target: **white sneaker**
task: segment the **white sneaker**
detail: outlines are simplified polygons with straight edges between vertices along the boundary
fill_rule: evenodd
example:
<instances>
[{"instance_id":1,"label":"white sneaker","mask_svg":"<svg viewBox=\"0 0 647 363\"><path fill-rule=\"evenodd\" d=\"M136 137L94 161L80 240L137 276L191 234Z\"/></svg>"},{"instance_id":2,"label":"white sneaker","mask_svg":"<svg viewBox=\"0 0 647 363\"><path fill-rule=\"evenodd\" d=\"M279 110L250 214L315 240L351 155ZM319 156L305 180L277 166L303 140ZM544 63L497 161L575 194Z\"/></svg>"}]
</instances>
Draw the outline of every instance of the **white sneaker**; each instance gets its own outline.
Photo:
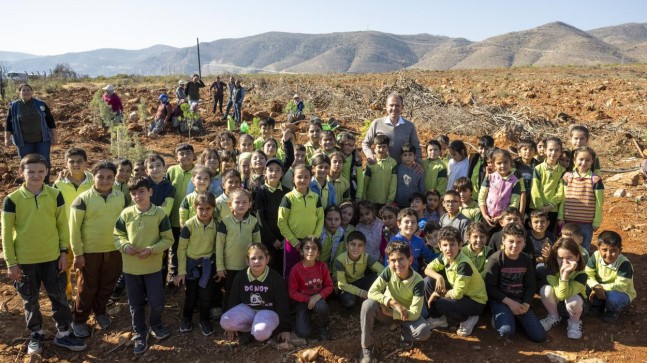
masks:
<instances>
[{"instance_id":1,"label":"white sneaker","mask_svg":"<svg viewBox=\"0 0 647 363\"><path fill-rule=\"evenodd\" d=\"M545 318L540 320L540 322L546 332L550 331L553 327L558 326L561 321L561 317L553 317L549 315Z\"/></svg>"},{"instance_id":2,"label":"white sneaker","mask_svg":"<svg viewBox=\"0 0 647 363\"><path fill-rule=\"evenodd\" d=\"M466 320L460 323L459 327L457 330L457 335L462 336L470 336L476 324L478 323L479 317L478 315L473 315L475 316L471 316Z\"/></svg>"},{"instance_id":3,"label":"white sneaker","mask_svg":"<svg viewBox=\"0 0 647 363\"><path fill-rule=\"evenodd\" d=\"M583 321L579 320L577 322L573 322L569 321L568 324L567 333L567 337L570 339L581 339L582 337L582 322Z\"/></svg>"},{"instance_id":4,"label":"white sneaker","mask_svg":"<svg viewBox=\"0 0 647 363\"><path fill-rule=\"evenodd\" d=\"M430 329L440 328L444 328L448 327L448 324L445 316L444 315L439 318L436 318L430 317L427 321L428 324Z\"/></svg>"}]
</instances>

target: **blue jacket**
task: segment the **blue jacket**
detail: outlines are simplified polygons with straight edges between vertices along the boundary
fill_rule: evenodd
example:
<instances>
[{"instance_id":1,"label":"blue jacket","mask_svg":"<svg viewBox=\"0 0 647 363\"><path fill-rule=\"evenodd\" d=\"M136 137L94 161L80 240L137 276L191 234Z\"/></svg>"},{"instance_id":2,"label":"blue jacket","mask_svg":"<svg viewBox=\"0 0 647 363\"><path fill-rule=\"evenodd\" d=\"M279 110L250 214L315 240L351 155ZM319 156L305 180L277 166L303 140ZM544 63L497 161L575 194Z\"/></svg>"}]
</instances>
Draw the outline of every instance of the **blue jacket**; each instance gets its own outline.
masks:
<instances>
[{"instance_id":1,"label":"blue jacket","mask_svg":"<svg viewBox=\"0 0 647 363\"><path fill-rule=\"evenodd\" d=\"M24 142L21 127L18 118L20 114L20 107L23 102L20 100L15 100L10 105L11 122L12 130L11 130L14 143L18 148L24 147ZM46 113L45 111L47 107L43 101L34 98L33 100L40 117L40 124L43 140L43 142L51 141L51 134L46 119Z\"/></svg>"},{"instance_id":2,"label":"blue jacket","mask_svg":"<svg viewBox=\"0 0 647 363\"><path fill-rule=\"evenodd\" d=\"M332 205L336 205L336 191L333 184L330 182L326 182L328 190L328 197L327 201L326 206ZM309 185L309 189L315 193L321 198L322 197L322 193L316 180L312 179Z\"/></svg>"},{"instance_id":3,"label":"blue jacket","mask_svg":"<svg viewBox=\"0 0 647 363\"><path fill-rule=\"evenodd\" d=\"M412 268L417 272L420 271L419 269L421 261L423 263L422 268L424 270L428 263L434 260L438 255L432 252L427 246L425 242L422 238L415 235L412 236L411 240L407 240L401 233L396 234L389 242L394 241L399 241L406 242L410 247L411 251L411 255L413 258ZM388 261L385 261L385 266L388 266Z\"/></svg>"}]
</instances>

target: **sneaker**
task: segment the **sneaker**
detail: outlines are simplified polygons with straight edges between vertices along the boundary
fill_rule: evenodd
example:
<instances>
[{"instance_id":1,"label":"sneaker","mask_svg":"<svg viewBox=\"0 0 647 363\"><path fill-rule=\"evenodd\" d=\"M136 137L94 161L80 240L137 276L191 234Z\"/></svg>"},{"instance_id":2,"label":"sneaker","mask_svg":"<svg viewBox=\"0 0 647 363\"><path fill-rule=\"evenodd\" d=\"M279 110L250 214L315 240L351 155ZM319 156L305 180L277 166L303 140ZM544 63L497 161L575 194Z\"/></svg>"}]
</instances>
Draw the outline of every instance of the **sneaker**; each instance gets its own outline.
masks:
<instances>
[{"instance_id":1,"label":"sneaker","mask_svg":"<svg viewBox=\"0 0 647 363\"><path fill-rule=\"evenodd\" d=\"M328 327L322 327L320 330L319 336L319 340L323 342L324 341L330 341L331 339L330 333Z\"/></svg>"},{"instance_id":2,"label":"sneaker","mask_svg":"<svg viewBox=\"0 0 647 363\"><path fill-rule=\"evenodd\" d=\"M171 335L170 331L164 326L163 325L153 328L152 326L149 330L150 335L157 339L158 340L162 340L167 338Z\"/></svg>"},{"instance_id":3,"label":"sneaker","mask_svg":"<svg viewBox=\"0 0 647 363\"><path fill-rule=\"evenodd\" d=\"M202 333L204 336L208 336L212 335L215 331L214 327L213 326L210 321L206 320L204 321L200 321L200 323L199 323Z\"/></svg>"},{"instance_id":4,"label":"sneaker","mask_svg":"<svg viewBox=\"0 0 647 363\"><path fill-rule=\"evenodd\" d=\"M89 326L85 323L74 323L74 321L71 325L73 331L75 336L81 338L85 338L90 336L91 334Z\"/></svg>"},{"instance_id":5,"label":"sneaker","mask_svg":"<svg viewBox=\"0 0 647 363\"><path fill-rule=\"evenodd\" d=\"M567 333L567 337L570 339L581 339L582 337L582 322L583 321L579 320L577 322L573 322L569 321L568 324Z\"/></svg>"},{"instance_id":6,"label":"sneaker","mask_svg":"<svg viewBox=\"0 0 647 363\"><path fill-rule=\"evenodd\" d=\"M138 335L137 334L133 337L134 345L134 354L137 355L143 354L147 349L148 347L147 342L149 334L147 332L144 336Z\"/></svg>"},{"instance_id":7,"label":"sneaker","mask_svg":"<svg viewBox=\"0 0 647 363\"><path fill-rule=\"evenodd\" d=\"M467 336L471 335L474 328L477 323L478 323L479 317L478 315L473 315L475 316L471 316L466 320L460 323L459 327L457 330L457 335L462 336Z\"/></svg>"},{"instance_id":8,"label":"sneaker","mask_svg":"<svg viewBox=\"0 0 647 363\"><path fill-rule=\"evenodd\" d=\"M181 321L180 330L181 333L186 333L192 331L192 323L191 319L186 319L186 318Z\"/></svg>"},{"instance_id":9,"label":"sneaker","mask_svg":"<svg viewBox=\"0 0 647 363\"><path fill-rule=\"evenodd\" d=\"M436 318L430 317L427 321L428 324L430 329L440 328L444 328L448 327L448 324L445 316L444 315L439 318Z\"/></svg>"},{"instance_id":10,"label":"sneaker","mask_svg":"<svg viewBox=\"0 0 647 363\"><path fill-rule=\"evenodd\" d=\"M112 323L112 319L107 315L103 314L101 315L97 315L96 314L95 319L97 323L102 330L107 330Z\"/></svg>"},{"instance_id":11,"label":"sneaker","mask_svg":"<svg viewBox=\"0 0 647 363\"><path fill-rule=\"evenodd\" d=\"M605 311L603 315L602 316L602 321L606 323L613 323L617 321L619 316L619 313L617 312L613 312Z\"/></svg>"},{"instance_id":12,"label":"sneaker","mask_svg":"<svg viewBox=\"0 0 647 363\"><path fill-rule=\"evenodd\" d=\"M214 307L210 309L210 315L212 320L218 320L222 317L223 311L221 307Z\"/></svg>"},{"instance_id":13,"label":"sneaker","mask_svg":"<svg viewBox=\"0 0 647 363\"><path fill-rule=\"evenodd\" d=\"M549 315L545 318L540 320L540 322L546 332L550 331L553 327L558 326L561 321L561 317L553 317Z\"/></svg>"},{"instance_id":14,"label":"sneaker","mask_svg":"<svg viewBox=\"0 0 647 363\"><path fill-rule=\"evenodd\" d=\"M54 339L54 344L60 347L65 348L72 351L84 351L87 347L82 338L75 336L72 332L68 331L63 333L59 331Z\"/></svg>"},{"instance_id":15,"label":"sneaker","mask_svg":"<svg viewBox=\"0 0 647 363\"><path fill-rule=\"evenodd\" d=\"M33 332L30 336L28 345L27 350L27 354L38 354L42 352L43 345L44 339L44 334L40 334L37 332Z\"/></svg>"},{"instance_id":16,"label":"sneaker","mask_svg":"<svg viewBox=\"0 0 647 363\"><path fill-rule=\"evenodd\" d=\"M400 337L399 344L400 349L407 350L412 348L413 346L413 342L414 341L405 339L404 336L401 335Z\"/></svg>"},{"instance_id":17,"label":"sneaker","mask_svg":"<svg viewBox=\"0 0 647 363\"><path fill-rule=\"evenodd\" d=\"M362 348L360 363L371 363L373 358L372 353L372 349L370 348Z\"/></svg>"}]
</instances>

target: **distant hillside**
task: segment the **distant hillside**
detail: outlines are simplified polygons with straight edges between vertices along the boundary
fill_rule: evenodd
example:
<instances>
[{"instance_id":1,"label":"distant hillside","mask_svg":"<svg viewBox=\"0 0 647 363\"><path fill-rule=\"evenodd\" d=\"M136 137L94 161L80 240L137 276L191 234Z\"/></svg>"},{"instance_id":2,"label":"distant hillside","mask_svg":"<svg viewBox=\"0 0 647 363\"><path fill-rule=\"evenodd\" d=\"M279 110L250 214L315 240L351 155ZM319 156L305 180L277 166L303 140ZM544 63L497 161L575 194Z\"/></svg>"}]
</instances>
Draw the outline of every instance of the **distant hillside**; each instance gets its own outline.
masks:
<instances>
[{"instance_id":1,"label":"distant hillside","mask_svg":"<svg viewBox=\"0 0 647 363\"><path fill-rule=\"evenodd\" d=\"M238 39L223 39L200 44L202 74L279 72L302 73L368 73L387 72L408 68L436 70L513 67L518 66L589 65L641 62L647 61L647 24L629 24L597 29L586 32L561 22L554 22L532 29L495 36L479 42L472 42L463 38L452 38L427 34L409 35L397 35L373 31L314 34L271 32ZM0 52L0 60L9 61L11 69L31 71L49 70L59 63L67 63L79 74L111 76L120 73L150 75L189 74L197 72L197 55L195 47L176 48L161 44L141 50L101 49L93 51L41 57L18 53Z\"/></svg>"}]
</instances>

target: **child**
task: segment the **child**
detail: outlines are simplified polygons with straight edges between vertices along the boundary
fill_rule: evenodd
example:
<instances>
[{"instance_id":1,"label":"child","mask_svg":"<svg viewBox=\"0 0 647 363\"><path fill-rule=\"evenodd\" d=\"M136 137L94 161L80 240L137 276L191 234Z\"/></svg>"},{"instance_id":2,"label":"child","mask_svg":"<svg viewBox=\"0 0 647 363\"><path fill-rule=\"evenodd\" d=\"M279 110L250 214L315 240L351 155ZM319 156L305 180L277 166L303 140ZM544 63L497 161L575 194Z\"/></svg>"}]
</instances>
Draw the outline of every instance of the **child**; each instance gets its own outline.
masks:
<instances>
[{"instance_id":1,"label":"child","mask_svg":"<svg viewBox=\"0 0 647 363\"><path fill-rule=\"evenodd\" d=\"M525 191L523 182L523 178L516 176L512 169L512 159L511 154L506 150L498 149L492 153L492 161L495 168L495 172L487 175L483 181L478 198L478 202L483 219L492 227L497 225L501 217L502 212L509 207L520 209L521 199L525 197ZM522 215L524 211L520 211Z\"/></svg>"},{"instance_id":2,"label":"child","mask_svg":"<svg viewBox=\"0 0 647 363\"><path fill-rule=\"evenodd\" d=\"M460 194L454 190L448 190L443 196L443 203L446 210L446 213L441 216L439 223L441 227L451 226L459 230L463 241L467 240L466 234L467 228L471 222L470 220L459 212L460 204Z\"/></svg>"},{"instance_id":3,"label":"child","mask_svg":"<svg viewBox=\"0 0 647 363\"><path fill-rule=\"evenodd\" d=\"M225 301L226 303L234 280L237 274L245 269L245 256L247 248L252 243L261 243L260 227L257 222L256 218L248 213L251 207L252 199L250 193L243 189L236 189L230 193L230 198L227 203L230 207L231 213L220 220L218 224L216 242L215 247L217 275L219 279L225 279ZM225 311L230 306L225 305Z\"/></svg>"},{"instance_id":4,"label":"child","mask_svg":"<svg viewBox=\"0 0 647 363\"><path fill-rule=\"evenodd\" d=\"M484 135L478 139L477 147L478 149L478 153L472 154L469 158L468 176L472 183L473 187L472 195L474 200L478 200L480 189L487 175L485 158L487 150L494 147L494 139L488 135Z\"/></svg>"},{"instance_id":5,"label":"child","mask_svg":"<svg viewBox=\"0 0 647 363\"><path fill-rule=\"evenodd\" d=\"M573 163L573 153L570 151L572 150L564 149L561 155L559 160L559 164L568 172L572 171Z\"/></svg>"},{"instance_id":6,"label":"child","mask_svg":"<svg viewBox=\"0 0 647 363\"><path fill-rule=\"evenodd\" d=\"M139 160L134 164L133 169L133 173L132 177L134 178L141 177L145 177L147 176L147 172L144 160ZM127 184L126 187L127 189Z\"/></svg>"},{"instance_id":7,"label":"child","mask_svg":"<svg viewBox=\"0 0 647 363\"><path fill-rule=\"evenodd\" d=\"M132 162L128 159L120 159L116 161L117 172L116 173L113 189L120 191L124 195L128 194L127 189L127 184L131 177L133 170L133 166Z\"/></svg>"},{"instance_id":8,"label":"child","mask_svg":"<svg viewBox=\"0 0 647 363\"><path fill-rule=\"evenodd\" d=\"M217 136L216 139L220 147L221 151L235 151L236 139L235 135L232 132L228 131L224 131Z\"/></svg>"},{"instance_id":9,"label":"child","mask_svg":"<svg viewBox=\"0 0 647 363\"><path fill-rule=\"evenodd\" d=\"M428 221L428 220L425 214L426 210L425 198L423 194L415 192L410 195L409 200L410 209L414 211L418 219L417 223L418 227L417 231L415 232L417 236L420 236L422 232Z\"/></svg>"},{"instance_id":10,"label":"child","mask_svg":"<svg viewBox=\"0 0 647 363\"><path fill-rule=\"evenodd\" d=\"M410 198L413 193L417 193L424 194L425 190L425 185L424 174L416 172L415 168L416 164L416 150L410 143L404 143L401 148L401 164L397 165L394 172L397 178L396 185L396 190L395 202L398 204L399 208L405 208L410 206ZM423 200L423 210L424 208L424 198Z\"/></svg>"},{"instance_id":11,"label":"child","mask_svg":"<svg viewBox=\"0 0 647 363\"><path fill-rule=\"evenodd\" d=\"M189 219L196 215L196 210L194 202L199 193L208 193L209 184L211 177L209 170L205 166L199 165L193 168L191 184L195 185L194 191L193 191L183 198L182 202L179 209L179 222L182 227L184 227L188 219ZM215 202L215 195L214 197L214 204Z\"/></svg>"},{"instance_id":12,"label":"child","mask_svg":"<svg viewBox=\"0 0 647 363\"><path fill-rule=\"evenodd\" d=\"M246 262L248 266L246 273L241 273L236 276L232 285L228 303L230 309L224 313L220 320L220 324L231 340L236 332L242 333L239 337L239 345L246 345L254 340L262 342L268 340L274 332L278 332L278 342L289 342L291 326L290 319L288 293L283 279L280 274L268 266L271 258L264 244L254 243L247 247Z\"/></svg>"},{"instance_id":13,"label":"child","mask_svg":"<svg viewBox=\"0 0 647 363\"><path fill-rule=\"evenodd\" d=\"M448 147L451 158L448 164L448 178L447 191L452 190L454 182L461 177L469 177L469 161L467 155L466 145L461 140L455 140L450 143Z\"/></svg>"},{"instance_id":14,"label":"child","mask_svg":"<svg viewBox=\"0 0 647 363\"><path fill-rule=\"evenodd\" d=\"M220 174L220 159L217 150L212 148L207 148L202 152L198 158L198 164L206 167L211 177L209 184L208 189L216 198L223 193L222 186L222 174ZM187 195L191 193L196 189L191 179L187 188Z\"/></svg>"},{"instance_id":15,"label":"child","mask_svg":"<svg viewBox=\"0 0 647 363\"><path fill-rule=\"evenodd\" d=\"M222 221L223 219L231 214L231 210L229 206L230 197L233 192L241 187L241 179L240 174L236 171L229 171L224 174L222 181L223 185L224 192L216 199L216 208L215 217L218 222Z\"/></svg>"},{"instance_id":16,"label":"child","mask_svg":"<svg viewBox=\"0 0 647 363\"><path fill-rule=\"evenodd\" d=\"M242 134L239 138L238 152L241 154L245 152L252 152L256 149L255 145L255 141L253 137L249 134Z\"/></svg>"},{"instance_id":17,"label":"child","mask_svg":"<svg viewBox=\"0 0 647 363\"><path fill-rule=\"evenodd\" d=\"M309 124L307 136L308 136L308 142L304 145L306 150L306 163L310 163L311 159L314 157L316 149L319 147L321 141L321 137L323 130L320 118L314 117Z\"/></svg>"},{"instance_id":18,"label":"child","mask_svg":"<svg viewBox=\"0 0 647 363\"><path fill-rule=\"evenodd\" d=\"M251 164L252 152L245 152L238 155L237 165L236 169L241 175L241 183L243 187L250 185L251 169Z\"/></svg>"},{"instance_id":19,"label":"child","mask_svg":"<svg viewBox=\"0 0 647 363\"><path fill-rule=\"evenodd\" d=\"M313 174L312 180L309 182L309 189L319 196L321 200L322 206L324 209L330 205L335 205L336 201L336 192L332 183L328 182L328 176L330 172L330 160L328 156L324 154L316 154L310 161Z\"/></svg>"},{"instance_id":20,"label":"child","mask_svg":"<svg viewBox=\"0 0 647 363\"><path fill-rule=\"evenodd\" d=\"M485 277L485 269L489 258L495 251L489 246L487 246L488 238L488 230L487 225L483 222L471 223L467 230L468 242L462 249L462 253L466 256L470 258L474 266L483 278Z\"/></svg>"},{"instance_id":21,"label":"child","mask_svg":"<svg viewBox=\"0 0 647 363\"><path fill-rule=\"evenodd\" d=\"M106 305L122 271L121 257L115 246L112 234L113 224L127 205L125 197L120 191L113 189L117 168L113 163L106 161L100 161L94 165L92 172L94 181L92 189L81 193L72 203L69 223L71 244L74 255L74 268L78 270L79 276L77 280L77 295L74 303L72 328L76 336L82 338L90 336L90 329L86 322L92 312L97 322L103 331L111 325L111 319L106 313Z\"/></svg>"},{"instance_id":22,"label":"child","mask_svg":"<svg viewBox=\"0 0 647 363\"><path fill-rule=\"evenodd\" d=\"M510 207L504 211L500 220L499 221L499 228L501 229L507 225L513 223L522 223L520 214L517 208ZM502 232L503 231L499 230L492 234L488 243L494 252L495 251L501 250L503 246L502 243ZM526 244L524 251L532 251L532 247ZM532 256L532 252L528 255Z\"/></svg>"},{"instance_id":23,"label":"child","mask_svg":"<svg viewBox=\"0 0 647 363\"><path fill-rule=\"evenodd\" d=\"M272 117L268 117L260 120L259 125L261 135L255 140L253 146L255 150L262 150L266 141L272 139L272 133L274 130L276 122Z\"/></svg>"},{"instance_id":24,"label":"child","mask_svg":"<svg viewBox=\"0 0 647 363\"><path fill-rule=\"evenodd\" d=\"M454 183L454 190L459 193L461 205L458 211L472 222L477 222L482 220L482 214L480 208L478 204L472 197L473 188L472 181L466 177L462 177L457 179Z\"/></svg>"},{"instance_id":25,"label":"child","mask_svg":"<svg viewBox=\"0 0 647 363\"><path fill-rule=\"evenodd\" d=\"M353 307L357 304L359 298L364 300L368 298L368 290L379 274L383 271L384 267L376 260L367 255L364 251L366 243L366 237L360 231L353 231L348 236L346 243L346 251L338 256L335 261L336 283L338 294L342 304L347 312L352 311Z\"/></svg>"},{"instance_id":26,"label":"child","mask_svg":"<svg viewBox=\"0 0 647 363\"><path fill-rule=\"evenodd\" d=\"M212 193L198 192L192 200L192 205L196 213L183 224L178 245L178 275L173 279L177 287L184 283L186 288L180 332L184 333L192 330L192 320L194 309L199 307L199 324L203 335L208 336L214 333L214 329L210 321L210 312L213 293L220 295L220 287L217 287L214 278L215 273L214 260L215 244L217 233L217 227L213 217L215 206L215 198Z\"/></svg>"},{"instance_id":27,"label":"child","mask_svg":"<svg viewBox=\"0 0 647 363\"><path fill-rule=\"evenodd\" d=\"M399 323L401 327L401 345L409 349L415 341L426 341L431 335L429 326L422 314L424 307L424 282L421 276L411 268L411 251L409 245L402 241L393 241L388 244L385 251L389 266L383 270L371 286L368 293L368 299L363 302L360 315L361 331L362 363L371 363L373 356L373 327L376 320L387 323Z\"/></svg>"},{"instance_id":28,"label":"child","mask_svg":"<svg viewBox=\"0 0 647 363\"><path fill-rule=\"evenodd\" d=\"M522 252L525 242L525 231L522 225L518 223L512 223L505 226L502 231L503 250L498 250L491 255L487 263L485 280L488 298L490 302L493 318L493 326L500 336L509 338L514 335L516 323L519 323L531 341L538 343L545 341L546 333L531 306L536 287L534 265L530 257Z\"/></svg>"},{"instance_id":29,"label":"child","mask_svg":"<svg viewBox=\"0 0 647 363\"><path fill-rule=\"evenodd\" d=\"M323 209L320 198L313 192L308 187L311 177L310 169L305 164L301 164L294 167L294 189L286 194L281 201L277 222L280 232L285 238L283 261L283 276L287 279L290 275L290 271L294 265L298 262L299 254L298 249L302 239L314 235L321 235L323 229L324 221Z\"/></svg>"},{"instance_id":30,"label":"child","mask_svg":"<svg viewBox=\"0 0 647 363\"><path fill-rule=\"evenodd\" d=\"M579 124L573 125L570 129L570 138L571 148L574 150L583 147L587 147L589 142L590 134L589 129L584 125ZM595 157L594 158L591 168L596 175L601 175L599 158Z\"/></svg>"},{"instance_id":31,"label":"child","mask_svg":"<svg viewBox=\"0 0 647 363\"><path fill-rule=\"evenodd\" d=\"M345 201L349 201L351 197L350 190L351 185L347 178L342 175L345 159L344 155L339 151L335 151L330 154L330 163L331 161L330 173L327 178L328 182L332 184L335 190L336 200L335 204L339 206Z\"/></svg>"},{"instance_id":32,"label":"child","mask_svg":"<svg viewBox=\"0 0 647 363\"><path fill-rule=\"evenodd\" d=\"M230 171L235 171L236 169L237 158L237 154L235 150L223 151L221 150L219 155L220 163L220 171L222 175Z\"/></svg>"},{"instance_id":33,"label":"child","mask_svg":"<svg viewBox=\"0 0 647 363\"><path fill-rule=\"evenodd\" d=\"M602 320L606 323L612 323L617 320L622 310L627 307L636 296L633 278L634 270L632 264L622 253L622 237L614 231L603 231L598 236L598 249L591 257L586 266L585 271L588 276L587 286L591 291L588 297L591 304L590 315L595 316L604 313Z\"/></svg>"},{"instance_id":34,"label":"child","mask_svg":"<svg viewBox=\"0 0 647 363\"><path fill-rule=\"evenodd\" d=\"M363 178L362 159L356 148L356 140L355 135L349 132L342 132L338 137L338 146L345 159L342 172L342 176L350 182L350 198L355 201L357 190L363 185L362 176Z\"/></svg>"},{"instance_id":35,"label":"child","mask_svg":"<svg viewBox=\"0 0 647 363\"><path fill-rule=\"evenodd\" d=\"M43 184L48 174L48 161L40 154L28 154L20 160L20 173L25 179L24 184L5 198L2 209L2 247L9 277L23 301L27 328L31 331L27 348L27 354L36 354L42 351L44 335L42 316L40 312L39 294L41 283L45 286L52 308L58 331L54 339L54 344L74 351L81 351L87 348L83 340L76 337L71 331L72 315L61 287L67 280L66 272L68 263L69 233L68 220L61 192Z\"/></svg>"},{"instance_id":36,"label":"child","mask_svg":"<svg viewBox=\"0 0 647 363\"><path fill-rule=\"evenodd\" d=\"M317 319L319 331L319 341L330 341L329 324L329 308L325 299L333 292L333 284L326 263L317 260L321 252L321 246L318 239L314 237L305 237L299 245L302 260L291 269L288 282L289 297L296 302L296 315L295 334L302 339L310 338L311 331L310 320L313 312Z\"/></svg>"},{"instance_id":37,"label":"child","mask_svg":"<svg viewBox=\"0 0 647 363\"><path fill-rule=\"evenodd\" d=\"M578 243L569 238L560 238L552 248L546 264L550 273L546 278L547 284L541 287L540 292L541 300L548 313L548 317L539 320L546 333L561 322L562 317L568 317L567 337L571 339L582 339L582 325L581 316L585 308L586 300L585 292L587 279L587 274L583 271L585 266Z\"/></svg>"},{"instance_id":38,"label":"child","mask_svg":"<svg viewBox=\"0 0 647 363\"><path fill-rule=\"evenodd\" d=\"M357 198L369 200L379 206L393 202L396 195L397 187L397 175L394 170L398 163L393 158L389 156L389 151L390 137L379 133L374 139L375 164L367 164L366 168L363 175L363 187L358 190Z\"/></svg>"},{"instance_id":39,"label":"child","mask_svg":"<svg viewBox=\"0 0 647 363\"><path fill-rule=\"evenodd\" d=\"M530 214L530 229L527 233L526 246L528 246L524 252L528 253L532 257L536 264L545 262L549 255L555 239L554 235L551 232L547 231L548 225L548 219L547 214L540 210L533 210Z\"/></svg>"},{"instance_id":40,"label":"child","mask_svg":"<svg viewBox=\"0 0 647 363\"><path fill-rule=\"evenodd\" d=\"M429 309L430 318L428 320L429 328L448 327L448 322L461 323L456 333L460 336L469 336L479 319L479 315L483 312L487 299L487 295L483 278L468 256L461 249L461 236L458 230L452 227L442 227L438 234L439 243L442 254L428 264L425 270L425 295ZM443 271L447 281L439 272Z\"/></svg>"},{"instance_id":41,"label":"child","mask_svg":"<svg viewBox=\"0 0 647 363\"><path fill-rule=\"evenodd\" d=\"M173 236L169 219L163 210L151 202L153 190L149 178L135 178L129 182L129 192L133 201L134 205L123 210L117 221L113 232L118 249L122 255L123 271L125 275L126 286L134 333L134 343L133 348L136 355L142 354L148 349L148 337L149 333L158 340L170 337L170 331L163 325L162 318L164 309L163 276L161 271L163 252L173 245ZM145 305L148 305L150 313L150 330L147 329L145 314Z\"/></svg>"},{"instance_id":42,"label":"child","mask_svg":"<svg viewBox=\"0 0 647 363\"><path fill-rule=\"evenodd\" d=\"M423 160L422 164L425 171L425 187L427 191L435 190L439 193L444 193L447 189L447 167L441 157L441 144L436 140L430 140L427 144L426 151L427 149L427 159Z\"/></svg>"},{"instance_id":43,"label":"child","mask_svg":"<svg viewBox=\"0 0 647 363\"><path fill-rule=\"evenodd\" d=\"M401 241L405 242L410 246L412 259L411 266L415 272L422 271L422 267L433 260L436 257L428 248L424 240L415 234L418 228L417 222L418 218L415 212L410 208L405 208L399 211L397 221L400 232L389 241Z\"/></svg>"},{"instance_id":44,"label":"child","mask_svg":"<svg viewBox=\"0 0 647 363\"><path fill-rule=\"evenodd\" d=\"M322 136L320 140L319 148L316 153L322 153L330 157L333 152L337 151L336 146L336 141L334 131L328 130L322 132Z\"/></svg>"},{"instance_id":45,"label":"child","mask_svg":"<svg viewBox=\"0 0 647 363\"><path fill-rule=\"evenodd\" d=\"M441 148L440 153L441 160L442 160L446 167L447 168L448 168L449 162L451 159L451 157L448 151L448 148L450 141L449 137L446 135L439 135L436 140L437 141L439 142Z\"/></svg>"},{"instance_id":46,"label":"child","mask_svg":"<svg viewBox=\"0 0 647 363\"><path fill-rule=\"evenodd\" d=\"M264 184L264 174L265 164L268 159L266 155L263 151L259 150L255 150L252 154L251 161L251 175L249 178L249 184L245 185L246 189L251 191L254 193L257 188Z\"/></svg>"},{"instance_id":47,"label":"child","mask_svg":"<svg viewBox=\"0 0 647 363\"><path fill-rule=\"evenodd\" d=\"M438 242L438 233L442 227L438 223L434 222L428 222L423 229L424 239L427 246L433 254L438 255L441 253Z\"/></svg>"},{"instance_id":48,"label":"child","mask_svg":"<svg viewBox=\"0 0 647 363\"><path fill-rule=\"evenodd\" d=\"M547 138L542 138L541 140L537 142L537 153L536 158L539 163L545 161L546 155L546 146Z\"/></svg>"},{"instance_id":49,"label":"child","mask_svg":"<svg viewBox=\"0 0 647 363\"><path fill-rule=\"evenodd\" d=\"M440 207L440 203L441 195L437 190L433 189L434 190L428 190L425 194L425 215L428 222L434 222L438 223L440 219L440 214L439 210L442 211Z\"/></svg>"},{"instance_id":50,"label":"child","mask_svg":"<svg viewBox=\"0 0 647 363\"><path fill-rule=\"evenodd\" d=\"M551 137L546 140L546 156L545 161L535 167L531 190L531 198L530 209L540 209L548 213L549 225L548 231L555 232L556 223L558 215L559 206L563 201L564 197L562 176L565 170L558 162L562 152L562 144L561 140L555 137Z\"/></svg>"},{"instance_id":51,"label":"child","mask_svg":"<svg viewBox=\"0 0 647 363\"><path fill-rule=\"evenodd\" d=\"M531 188L534 169L539 163L535 157L537 150L537 144L531 139L522 139L517 143L518 155L519 155L514 161L514 167L523 179L525 190L525 198L520 205L520 210L523 210L525 216L524 221L529 215L530 209L527 208L531 198Z\"/></svg>"},{"instance_id":52,"label":"child","mask_svg":"<svg viewBox=\"0 0 647 363\"><path fill-rule=\"evenodd\" d=\"M165 177L166 170L164 160L160 154L152 153L146 156L144 161L149 181L149 184L153 191L151 198L151 203L161 208L165 212L167 216L170 216L174 203L174 198L176 193L175 188Z\"/></svg>"},{"instance_id":53,"label":"child","mask_svg":"<svg viewBox=\"0 0 647 363\"><path fill-rule=\"evenodd\" d=\"M347 234L355 230L354 224L356 223L355 214L355 205L352 201L348 201L342 203L339 207L341 214L341 225L344 229L346 234Z\"/></svg>"},{"instance_id":54,"label":"child","mask_svg":"<svg viewBox=\"0 0 647 363\"><path fill-rule=\"evenodd\" d=\"M355 230L362 232L365 236L367 240L366 247L366 253L373 258L381 262L384 261L384 249L387 243L383 233L384 227L382 220L376 217L376 208L374 204L368 200L362 200L357 203L357 207L359 219L355 227Z\"/></svg>"},{"instance_id":55,"label":"child","mask_svg":"<svg viewBox=\"0 0 647 363\"><path fill-rule=\"evenodd\" d=\"M301 144L297 144L294 149L295 156L293 165L286 170L282 179L281 183L289 190L293 189L294 187L293 181L294 177L294 167L298 165L306 165L306 150L305 146Z\"/></svg>"},{"instance_id":56,"label":"child","mask_svg":"<svg viewBox=\"0 0 647 363\"><path fill-rule=\"evenodd\" d=\"M380 209L379 214L384 226L383 231L384 240L388 242L392 238L399 233L399 228L397 224L397 217L399 210L397 207L390 205L385 205Z\"/></svg>"},{"instance_id":57,"label":"child","mask_svg":"<svg viewBox=\"0 0 647 363\"><path fill-rule=\"evenodd\" d=\"M561 237L570 238L578 244L585 264L587 264L590 257L589 251L582 246L582 242L584 238L584 234L578 224L572 223L567 223L562 227L561 232Z\"/></svg>"},{"instance_id":58,"label":"child","mask_svg":"<svg viewBox=\"0 0 647 363\"><path fill-rule=\"evenodd\" d=\"M333 272L334 261L336 260L337 256L344 252L344 230L341 226L341 213L339 208L335 205L329 205L324 212L324 227L320 239L322 247L318 260L327 264L329 271Z\"/></svg>"},{"instance_id":59,"label":"child","mask_svg":"<svg viewBox=\"0 0 647 363\"><path fill-rule=\"evenodd\" d=\"M265 154L267 159L277 157L278 145L278 141L272 138L268 138L270 139L265 140L263 144L262 150Z\"/></svg>"},{"instance_id":60,"label":"child","mask_svg":"<svg viewBox=\"0 0 647 363\"><path fill-rule=\"evenodd\" d=\"M596 158L596 154L591 148L585 147L581 147L573 151L576 166L572 172L568 172L563 176L564 190L564 201L560 204L559 211L557 218L560 222L560 225L564 223L574 223L578 224L584 235L582 246L589 252L593 231L598 229L601 223L603 215L604 191L604 186L600 177L592 172L592 167L593 163Z\"/></svg>"}]
</instances>

